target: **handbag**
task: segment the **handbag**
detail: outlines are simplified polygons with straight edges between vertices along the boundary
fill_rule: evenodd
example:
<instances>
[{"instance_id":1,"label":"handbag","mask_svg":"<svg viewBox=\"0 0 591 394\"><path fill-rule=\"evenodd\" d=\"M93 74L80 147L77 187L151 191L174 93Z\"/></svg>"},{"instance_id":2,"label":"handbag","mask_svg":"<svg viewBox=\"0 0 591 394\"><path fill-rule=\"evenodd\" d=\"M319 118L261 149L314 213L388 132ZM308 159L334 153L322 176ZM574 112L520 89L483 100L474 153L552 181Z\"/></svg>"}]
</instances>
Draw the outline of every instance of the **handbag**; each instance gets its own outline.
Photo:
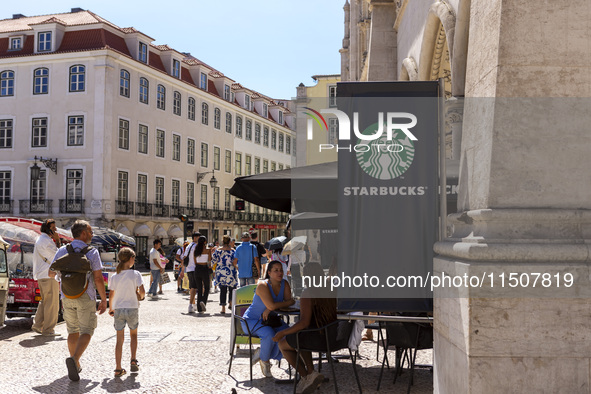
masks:
<instances>
[{"instance_id":1,"label":"handbag","mask_svg":"<svg viewBox=\"0 0 591 394\"><path fill-rule=\"evenodd\" d=\"M163 284L170 283L170 278L168 274L168 272L165 272L161 274L162 282Z\"/></svg>"},{"instance_id":2,"label":"handbag","mask_svg":"<svg viewBox=\"0 0 591 394\"><path fill-rule=\"evenodd\" d=\"M263 326L266 326L274 328L280 327L283 323L280 317L276 312L272 311L268 314L267 320L264 320L261 316L261 321Z\"/></svg>"},{"instance_id":3,"label":"handbag","mask_svg":"<svg viewBox=\"0 0 591 394\"><path fill-rule=\"evenodd\" d=\"M258 279L260 276L260 272L259 274L258 269L256 263L254 259L254 255L252 249L253 246L254 248L254 245L251 245L251 249L252 267L252 272L253 278Z\"/></svg>"}]
</instances>

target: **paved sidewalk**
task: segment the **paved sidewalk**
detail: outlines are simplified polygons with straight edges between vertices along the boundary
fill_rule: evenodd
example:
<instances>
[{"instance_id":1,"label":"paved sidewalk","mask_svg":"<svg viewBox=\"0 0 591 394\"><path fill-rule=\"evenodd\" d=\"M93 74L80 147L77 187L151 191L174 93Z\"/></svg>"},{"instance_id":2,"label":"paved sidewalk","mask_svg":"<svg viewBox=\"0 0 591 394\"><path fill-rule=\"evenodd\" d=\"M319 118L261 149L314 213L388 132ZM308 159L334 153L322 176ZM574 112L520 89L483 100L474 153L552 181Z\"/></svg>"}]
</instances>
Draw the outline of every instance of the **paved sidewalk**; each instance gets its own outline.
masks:
<instances>
[{"instance_id":1,"label":"paved sidewalk","mask_svg":"<svg viewBox=\"0 0 591 394\"><path fill-rule=\"evenodd\" d=\"M257 364L253 369L253 383L250 387L247 351L242 349L232 367L232 377L227 374L228 369L230 334L230 316L219 314L219 293L210 295L206 314L187 314L188 296L177 294L175 282L164 285L164 294L158 302L147 299L141 303L138 347L139 373L131 373L129 367L129 346L125 344L123 350L123 367L129 372L121 378L113 378L115 337L112 318L106 313L98 316L98 326L87 350L81 360L82 371L79 383L68 380L65 359L68 355L66 340L67 335L65 323L59 323L55 330L62 335L50 340L31 331L32 319L22 318L7 319L4 327L0 328L0 391L4 393L57 393L100 392L165 393L231 393L234 387L238 393L291 393L293 386L276 384L273 379L264 378ZM381 364L376 361L376 342L362 342L358 371L364 393L375 392ZM349 360L341 360L335 367L340 393L357 393L357 387ZM380 392L405 393L410 375L406 370L393 386L393 370L385 370ZM433 373L427 368L419 368L415 373L412 393L432 393ZM329 366L325 362L321 371L331 380L323 384L317 393L335 392ZM271 370L276 378L287 378L287 363L283 361L280 368L274 365ZM417 363L432 363L432 351L418 351ZM393 361L394 352L390 350L389 357ZM149 277L144 277L146 289Z\"/></svg>"}]
</instances>

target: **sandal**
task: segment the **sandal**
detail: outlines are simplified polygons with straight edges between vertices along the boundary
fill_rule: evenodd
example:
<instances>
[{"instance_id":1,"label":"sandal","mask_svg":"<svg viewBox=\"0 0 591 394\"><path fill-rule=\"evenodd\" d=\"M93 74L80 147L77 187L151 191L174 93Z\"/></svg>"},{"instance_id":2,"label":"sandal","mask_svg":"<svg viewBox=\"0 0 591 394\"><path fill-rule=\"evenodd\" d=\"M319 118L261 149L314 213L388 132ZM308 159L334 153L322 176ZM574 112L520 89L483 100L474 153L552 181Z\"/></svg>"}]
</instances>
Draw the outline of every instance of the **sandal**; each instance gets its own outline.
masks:
<instances>
[{"instance_id":1,"label":"sandal","mask_svg":"<svg viewBox=\"0 0 591 394\"><path fill-rule=\"evenodd\" d=\"M132 359L130 363L130 366L131 372L138 372L139 370L139 364L137 359Z\"/></svg>"},{"instance_id":2,"label":"sandal","mask_svg":"<svg viewBox=\"0 0 591 394\"><path fill-rule=\"evenodd\" d=\"M114 372L115 373L114 376L116 377L120 377L126 374L126 370L124 369L115 369Z\"/></svg>"}]
</instances>

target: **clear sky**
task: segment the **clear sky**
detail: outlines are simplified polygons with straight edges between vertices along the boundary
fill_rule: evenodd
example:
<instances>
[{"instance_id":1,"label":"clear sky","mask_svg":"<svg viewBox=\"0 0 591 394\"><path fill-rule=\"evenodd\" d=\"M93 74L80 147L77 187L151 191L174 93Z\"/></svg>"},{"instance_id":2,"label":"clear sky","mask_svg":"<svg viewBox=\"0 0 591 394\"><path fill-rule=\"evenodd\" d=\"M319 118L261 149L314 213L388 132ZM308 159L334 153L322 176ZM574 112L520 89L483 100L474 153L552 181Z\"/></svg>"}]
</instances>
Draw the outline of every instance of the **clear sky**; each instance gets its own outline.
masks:
<instances>
[{"instance_id":1,"label":"clear sky","mask_svg":"<svg viewBox=\"0 0 591 394\"><path fill-rule=\"evenodd\" d=\"M171 1L107 0L98 1L78 0L57 0L45 1L35 0L31 1L4 1L0 10L0 19L7 19L18 13L30 16L69 12L71 8L78 7L91 11L120 27L133 27L155 39L155 44L166 44L181 52L188 52L246 87L271 97L288 99L296 95L296 87L301 82L308 86L313 85L312 75L340 74L340 55L338 51L342 46L344 13L343 8L345 0L178 0Z\"/></svg>"}]
</instances>

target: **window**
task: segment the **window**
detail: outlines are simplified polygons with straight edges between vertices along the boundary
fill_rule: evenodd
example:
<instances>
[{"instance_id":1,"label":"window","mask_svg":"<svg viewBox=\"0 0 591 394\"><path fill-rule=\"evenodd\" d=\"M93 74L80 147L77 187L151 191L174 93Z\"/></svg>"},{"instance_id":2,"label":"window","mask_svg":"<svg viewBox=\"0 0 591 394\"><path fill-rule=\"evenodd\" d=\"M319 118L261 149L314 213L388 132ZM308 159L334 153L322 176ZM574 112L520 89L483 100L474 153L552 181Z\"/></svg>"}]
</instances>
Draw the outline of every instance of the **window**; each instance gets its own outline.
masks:
<instances>
[{"instance_id":1,"label":"window","mask_svg":"<svg viewBox=\"0 0 591 394\"><path fill-rule=\"evenodd\" d=\"M172 180L171 198L171 202L172 206L178 207L180 204L180 181L178 180Z\"/></svg>"},{"instance_id":2,"label":"window","mask_svg":"<svg viewBox=\"0 0 591 394\"><path fill-rule=\"evenodd\" d=\"M226 132L230 134L232 134L232 116L230 112L226 112Z\"/></svg>"},{"instance_id":3,"label":"window","mask_svg":"<svg viewBox=\"0 0 591 394\"><path fill-rule=\"evenodd\" d=\"M263 173L267 173L268 171L268 160L263 160Z\"/></svg>"},{"instance_id":4,"label":"window","mask_svg":"<svg viewBox=\"0 0 591 394\"><path fill-rule=\"evenodd\" d=\"M271 162L271 169L272 173L274 171L276 171L276 164L275 162Z\"/></svg>"},{"instance_id":5,"label":"window","mask_svg":"<svg viewBox=\"0 0 591 394\"><path fill-rule=\"evenodd\" d=\"M139 126L138 141L138 152L141 153L147 154L148 152L148 127L140 124Z\"/></svg>"},{"instance_id":6,"label":"window","mask_svg":"<svg viewBox=\"0 0 591 394\"><path fill-rule=\"evenodd\" d=\"M71 169L66 171L66 199L72 201L80 202L82 199L82 175L83 171L80 169Z\"/></svg>"},{"instance_id":7,"label":"window","mask_svg":"<svg viewBox=\"0 0 591 394\"><path fill-rule=\"evenodd\" d=\"M269 128L265 126L264 128L263 139L263 146L269 147Z\"/></svg>"},{"instance_id":8,"label":"window","mask_svg":"<svg viewBox=\"0 0 591 394\"><path fill-rule=\"evenodd\" d=\"M246 124L245 137L246 140L251 141L252 139L252 122L251 120L247 120Z\"/></svg>"},{"instance_id":9,"label":"window","mask_svg":"<svg viewBox=\"0 0 591 394\"><path fill-rule=\"evenodd\" d=\"M252 159L250 155L246 155L245 158L245 174L246 176L251 175L251 161Z\"/></svg>"},{"instance_id":10,"label":"window","mask_svg":"<svg viewBox=\"0 0 591 394\"><path fill-rule=\"evenodd\" d=\"M268 118L268 104L264 103L263 102L262 109L262 116L266 118Z\"/></svg>"},{"instance_id":11,"label":"window","mask_svg":"<svg viewBox=\"0 0 591 394\"><path fill-rule=\"evenodd\" d=\"M281 133L279 133L278 140L278 150L281 152L283 152L284 144L284 135Z\"/></svg>"},{"instance_id":12,"label":"window","mask_svg":"<svg viewBox=\"0 0 591 394\"><path fill-rule=\"evenodd\" d=\"M70 92L79 92L85 90L85 66L81 65L76 65L71 67L70 68Z\"/></svg>"},{"instance_id":13,"label":"window","mask_svg":"<svg viewBox=\"0 0 591 394\"><path fill-rule=\"evenodd\" d=\"M279 165L278 163L278 170L283 170L284 169L284 165L280 163Z\"/></svg>"},{"instance_id":14,"label":"window","mask_svg":"<svg viewBox=\"0 0 591 394\"><path fill-rule=\"evenodd\" d=\"M120 72L120 95L126 97L130 98L130 75L128 71L122 69Z\"/></svg>"},{"instance_id":15,"label":"window","mask_svg":"<svg viewBox=\"0 0 591 394\"><path fill-rule=\"evenodd\" d=\"M46 68L39 68L34 71L33 94L48 94L49 74L49 70Z\"/></svg>"},{"instance_id":16,"label":"window","mask_svg":"<svg viewBox=\"0 0 591 394\"><path fill-rule=\"evenodd\" d=\"M207 185L203 185L202 183L201 188L201 209L207 209Z\"/></svg>"},{"instance_id":17,"label":"window","mask_svg":"<svg viewBox=\"0 0 591 394\"><path fill-rule=\"evenodd\" d=\"M68 146L80 146L84 144L84 116L69 116L68 119Z\"/></svg>"},{"instance_id":18,"label":"window","mask_svg":"<svg viewBox=\"0 0 591 394\"><path fill-rule=\"evenodd\" d=\"M240 176L242 173L242 166L241 168L242 160L242 154L240 153L235 153L235 171L236 175Z\"/></svg>"},{"instance_id":19,"label":"window","mask_svg":"<svg viewBox=\"0 0 591 394\"><path fill-rule=\"evenodd\" d=\"M13 120L9 119L4 120L0 120L0 149L7 148L12 148L13 121Z\"/></svg>"},{"instance_id":20,"label":"window","mask_svg":"<svg viewBox=\"0 0 591 394\"><path fill-rule=\"evenodd\" d=\"M200 76L200 88L204 90L207 90L207 80L208 82L207 76L206 74L202 72Z\"/></svg>"},{"instance_id":21,"label":"window","mask_svg":"<svg viewBox=\"0 0 591 394\"><path fill-rule=\"evenodd\" d=\"M256 144L260 144L261 140L261 125L258 123L256 123L255 126L255 142Z\"/></svg>"},{"instance_id":22,"label":"window","mask_svg":"<svg viewBox=\"0 0 591 394\"><path fill-rule=\"evenodd\" d=\"M255 175L258 174L260 174L260 158L256 157L255 158Z\"/></svg>"},{"instance_id":23,"label":"window","mask_svg":"<svg viewBox=\"0 0 591 394\"><path fill-rule=\"evenodd\" d=\"M208 144L206 143L202 143L201 146L201 167L207 167L208 165Z\"/></svg>"},{"instance_id":24,"label":"window","mask_svg":"<svg viewBox=\"0 0 591 394\"><path fill-rule=\"evenodd\" d=\"M14 71L5 71L0 74L0 96L14 96Z\"/></svg>"},{"instance_id":25,"label":"window","mask_svg":"<svg viewBox=\"0 0 591 394\"><path fill-rule=\"evenodd\" d=\"M147 203L147 175L139 174L138 175L138 182L137 197L137 201L144 204Z\"/></svg>"},{"instance_id":26,"label":"window","mask_svg":"<svg viewBox=\"0 0 591 394\"><path fill-rule=\"evenodd\" d=\"M123 119L119 119L119 126L118 145L119 149L122 149L129 150L129 121Z\"/></svg>"},{"instance_id":27,"label":"window","mask_svg":"<svg viewBox=\"0 0 591 394\"><path fill-rule=\"evenodd\" d=\"M141 42L139 44L138 60L144 63L147 63L148 57L148 49L146 44Z\"/></svg>"},{"instance_id":28,"label":"window","mask_svg":"<svg viewBox=\"0 0 591 394\"><path fill-rule=\"evenodd\" d=\"M195 140L192 139L188 139L187 163L190 164L194 164L195 162Z\"/></svg>"},{"instance_id":29,"label":"window","mask_svg":"<svg viewBox=\"0 0 591 394\"><path fill-rule=\"evenodd\" d=\"M251 109L251 99L250 95L245 95L245 108L250 111Z\"/></svg>"},{"instance_id":30,"label":"window","mask_svg":"<svg viewBox=\"0 0 591 394\"><path fill-rule=\"evenodd\" d=\"M207 125L208 123L208 104L204 103L202 103L202 124Z\"/></svg>"},{"instance_id":31,"label":"window","mask_svg":"<svg viewBox=\"0 0 591 394\"><path fill-rule=\"evenodd\" d=\"M173 113L176 115L180 116L181 114L181 94L177 91L176 90L173 94Z\"/></svg>"},{"instance_id":32,"label":"window","mask_svg":"<svg viewBox=\"0 0 591 394\"><path fill-rule=\"evenodd\" d=\"M219 191L219 187L214 187L213 190L213 209L215 210L219 210Z\"/></svg>"},{"instance_id":33,"label":"window","mask_svg":"<svg viewBox=\"0 0 591 394\"><path fill-rule=\"evenodd\" d=\"M241 138L242 138L242 117L238 116L236 116L236 137ZM248 126L248 119L247 121L247 128Z\"/></svg>"},{"instance_id":34,"label":"window","mask_svg":"<svg viewBox=\"0 0 591 394\"><path fill-rule=\"evenodd\" d=\"M290 154L291 154L291 138L290 136L286 136L285 153Z\"/></svg>"},{"instance_id":35,"label":"window","mask_svg":"<svg viewBox=\"0 0 591 394\"><path fill-rule=\"evenodd\" d=\"M271 137L271 148L273 149L277 149L277 132L273 129L272 128Z\"/></svg>"},{"instance_id":36,"label":"window","mask_svg":"<svg viewBox=\"0 0 591 394\"><path fill-rule=\"evenodd\" d=\"M228 211L231 209L231 200L230 189L226 188L225 189L225 203L224 208L227 212Z\"/></svg>"},{"instance_id":37,"label":"window","mask_svg":"<svg viewBox=\"0 0 591 394\"><path fill-rule=\"evenodd\" d=\"M159 157L164 158L165 156L165 132L162 130L158 130L157 128L156 135L156 156Z\"/></svg>"},{"instance_id":38,"label":"window","mask_svg":"<svg viewBox=\"0 0 591 394\"><path fill-rule=\"evenodd\" d=\"M180 62L177 60L173 60L172 76L178 78L180 78Z\"/></svg>"},{"instance_id":39,"label":"window","mask_svg":"<svg viewBox=\"0 0 591 394\"><path fill-rule=\"evenodd\" d=\"M336 104L337 87L334 85L330 86L329 87L329 107L336 107L337 103Z\"/></svg>"},{"instance_id":40,"label":"window","mask_svg":"<svg viewBox=\"0 0 591 394\"><path fill-rule=\"evenodd\" d=\"M172 159L176 161L180 161L181 141L181 136L176 134L173 134L173 148Z\"/></svg>"},{"instance_id":41,"label":"window","mask_svg":"<svg viewBox=\"0 0 591 394\"><path fill-rule=\"evenodd\" d=\"M123 171L119 171L118 174L118 184L117 199L120 201L127 201L128 199L128 173Z\"/></svg>"},{"instance_id":42,"label":"window","mask_svg":"<svg viewBox=\"0 0 591 394\"><path fill-rule=\"evenodd\" d=\"M231 157L232 153L230 150L226 150L225 153L225 172L230 173L231 173Z\"/></svg>"},{"instance_id":43,"label":"window","mask_svg":"<svg viewBox=\"0 0 591 394\"><path fill-rule=\"evenodd\" d=\"M281 125L283 125L284 121L283 120L283 113L284 112L280 111L278 113L278 123Z\"/></svg>"},{"instance_id":44,"label":"window","mask_svg":"<svg viewBox=\"0 0 591 394\"><path fill-rule=\"evenodd\" d=\"M231 99L231 90L229 85L224 85L224 98L226 101L230 101Z\"/></svg>"},{"instance_id":45,"label":"window","mask_svg":"<svg viewBox=\"0 0 591 394\"><path fill-rule=\"evenodd\" d=\"M18 50L22 49L22 38L20 37L14 37L10 39L10 50Z\"/></svg>"},{"instance_id":46,"label":"window","mask_svg":"<svg viewBox=\"0 0 591 394\"><path fill-rule=\"evenodd\" d=\"M51 45L52 33L50 32L42 32L38 33L38 52L42 52L51 51Z\"/></svg>"},{"instance_id":47,"label":"window","mask_svg":"<svg viewBox=\"0 0 591 394\"><path fill-rule=\"evenodd\" d=\"M47 118L34 118L32 121L32 147L47 147Z\"/></svg>"},{"instance_id":48,"label":"window","mask_svg":"<svg viewBox=\"0 0 591 394\"><path fill-rule=\"evenodd\" d=\"M40 170L39 180L31 180L31 191L30 196L31 202L35 204L44 203L46 196L46 177L47 173L46 170Z\"/></svg>"},{"instance_id":49,"label":"window","mask_svg":"<svg viewBox=\"0 0 591 394\"><path fill-rule=\"evenodd\" d=\"M214 113L214 128L217 129L221 129L221 111L219 108L215 108Z\"/></svg>"},{"instance_id":50,"label":"window","mask_svg":"<svg viewBox=\"0 0 591 394\"><path fill-rule=\"evenodd\" d=\"M149 83L147 79L142 77L141 79L140 77L139 92L139 99L141 103L148 104Z\"/></svg>"},{"instance_id":51,"label":"window","mask_svg":"<svg viewBox=\"0 0 591 394\"><path fill-rule=\"evenodd\" d=\"M214 170L220 171L220 159L221 152L219 147L214 147Z\"/></svg>"},{"instance_id":52,"label":"window","mask_svg":"<svg viewBox=\"0 0 591 394\"><path fill-rule=\"evenodd\" d=\"M195 121L196 104L195 99L191 97L189 97L188 102L188 119Z\"/></svg>"},{"instance_id":53,"label":"window","mask_svg":"<svg viewBox=\"0 0 591 394\"><path fill-rule=\"evenodd\" d=\"M329 118L328 140L328 142L326 143L333 144L337 144L338 142L338 122L337 118Z\"/></svg>"},{"instance_id":54,"label":"window","mask_svg":"<svg viewBox=\"0 0 591 394\"><path fill-rule=\"evenodd\" d=\"M165 102L166 90L164 86L162 85L158 85L157 88L157 108L163 110L165 110Z\"/></svg>"},{"instance_id":55,"label":"window","mask_svg":"<svg viewBox=\"0 0 591 394\"><path fill-rule=\"evenodd\" d=\"M194 192L194 183L190 182L187 182L187 207L192 208L194 207L194 197L195 199Z\"/></svg>"},{"instance_id":56,"label":"window","mask_svg":"<svg viewBox=\"0 0 591 394\"><path fill-rule=\"evenodd\" d=\"M160 206L164 205L164 178L160 177L156 177L155 184L155 205Z\"/></svg>"}]
</instances>

